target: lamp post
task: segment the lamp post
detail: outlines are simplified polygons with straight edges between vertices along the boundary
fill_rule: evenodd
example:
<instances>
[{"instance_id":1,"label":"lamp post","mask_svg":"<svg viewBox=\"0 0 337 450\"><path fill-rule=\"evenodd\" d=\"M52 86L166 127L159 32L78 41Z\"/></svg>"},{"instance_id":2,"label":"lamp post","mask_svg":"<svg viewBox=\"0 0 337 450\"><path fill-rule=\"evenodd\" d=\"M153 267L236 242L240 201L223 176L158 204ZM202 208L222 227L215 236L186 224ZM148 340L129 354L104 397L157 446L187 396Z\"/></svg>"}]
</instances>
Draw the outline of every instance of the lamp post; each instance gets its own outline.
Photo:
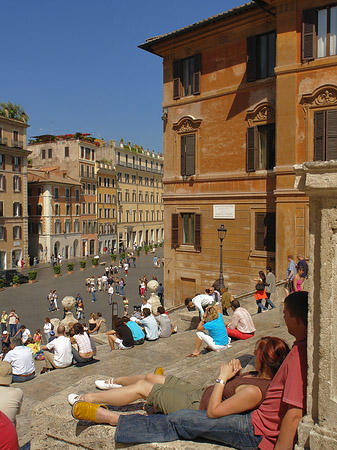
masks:
<instances>
[{"instance_id":1,"label":"lamp post","mask_svg":"<svg viewBox=\"0 0 337 450\"><path fill-rule=\"evenodd\" d=\"M220 292L221 290L224 286L223 267L222 250L223 245L223 241L226 235L227 229L225 229L223 224L221 224L220 228L217 229L218 233L218 237L220 241L220 265L219 284L219 288Z\"/></svg>"}]
</instances>

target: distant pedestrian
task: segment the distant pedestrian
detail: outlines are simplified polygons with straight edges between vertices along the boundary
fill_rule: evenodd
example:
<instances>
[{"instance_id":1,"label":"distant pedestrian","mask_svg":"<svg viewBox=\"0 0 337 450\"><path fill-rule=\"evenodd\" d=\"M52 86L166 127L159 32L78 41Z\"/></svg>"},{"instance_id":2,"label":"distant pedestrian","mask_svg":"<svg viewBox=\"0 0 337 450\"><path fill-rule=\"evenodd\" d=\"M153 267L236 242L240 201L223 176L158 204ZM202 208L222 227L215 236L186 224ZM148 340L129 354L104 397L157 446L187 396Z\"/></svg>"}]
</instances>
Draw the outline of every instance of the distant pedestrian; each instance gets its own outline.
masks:
<instances>
[{"instance_id":1,"label":"distant pedestrian","mask_svg":"<svg viewBox=\"0 0 337 450\"><path fill-rule=\"evenodd\" d=\"M6 331L7 331L7 322L8 316L6 312L7 311L3 311L1 317L1 334L5 333L3 332Z\"/></svg>"},{"instance_id":2,"label":"distant pedestrian","mask_svg":"<svg viewBox=\"0 0 337 450\"><path fill-rule=\"evenodd\" d=\"M92 302L96 302L96 295L95 297L96 288L94 284L92 287L91 285L92 300Z\"/></svg>"},{"instance_id":3,"label":"distant pedestrian","mask_svg":"<svg viewBox=\"0 0 337 450\"><path fill-rule=\"evenodd\" d=\"M83 320L85 318L84 313L84 303L82 298L81 296L78 304L77 313L77 319L79 320Z\"/></svg>"},{"instance_id":4,"label":"distant pedestrian","mask_svg":"<svg viewBox=\"0 0 337 450\"><path fill-rule=\"evenodd\" d=\"M157 292L158 296L162 306L164 307L164 302L163 298L164 292L164 288L162 284L163 283L159 283L158 289Z\"/></svg>"},{"instance_id":5,"label":"distant pedestrian","mask_svg":"<svg viewBox=\"0 0 337 450\"><path fill-rule=\"evenodd\" d=\"M124 263L124 268L126 278L128 274L129 265L126 261L126 263Z\"/></svg>"},{"instance_id":6,"label":"distant pedestrian","mask_svg":"<svg viewBox=\"0 0 337 450\"><path fill-rule=\"evenodd\" d=\"M56 290L54 290L53 293L53 298L54 306L55 310L59 310L58 305L58 296Z\"/></svg>"},{"instance_id":7,"label":"distant pedestrian","mask_svg":"<svg viewBox=\"0 0 337 450\"><path fill-rule=\"evenodd\" d=\"M267 270L266 283L265 291L267 296L267 298L265 302L265 305L268 310L268 306L269 304L273 310L275 308L275 306L271 299L271 295L275 293L276 287L276 280L275 276L272 272L272 267L267 265L266 270Z\"/></svg>"},{"instance_id":8,"label":"distant pedestrian","mask_svg":"<svg viewBox=\"0 0 337 450\"><path fill-rule=\"evenodd\" d=\"M263 271L259 271L259 277L254 279L254 281L258 281L255 287L256 291L254 295L256 300L256 303L258 307L258 313L264 312L269 310L262 304L262 300L268 298L265 291L266 282L266 278L264 273Z\"/></svg>"},{"instance_id":9,"label":"distant pedestrian","mask_svg":"<svg viewBox=\"0 0 337 450\"><path fill-rule=\"evenodd\" d=\"M108 288L109 306L110 305L111 307L112 303L112 298L114 291L113 286L110 284Z\"/></svg>"},{"instance_id":10,"label":"distant pedestrian","mask_svg":"<svg viewBox=\"0 0 337 450\"><path fill-rule=\"evenodd\" d=\"M15 335L16 331L16 319L18 318L17 314L16 314L14 309L12 309L8 315L8 321L10 329L10 337L12 337Z\"/></svg>"},{"instance_id":11,"label":"distant pedestrian","mask_svg":"<svg viewBox=\"0 0 337 450\"><path fill-rule=\"evenodd\" d=\"M126 285L126 284L123 278L121 278L120 283L120 295L123 296L124 296L124 288Z\"/></svg>"},{"instance_id":12,"label":"distant pedestrian","mask_svg":"<svg viewBox=\"0 0 337 450\"><path fill-rule=\"evenodd\" d=\"M293 279L296 273L296 265L293 259L293 255L288 255L288 266L286 276L285 290L287 297L292 291L293 293Z\"/></svg>"}]
</instances>

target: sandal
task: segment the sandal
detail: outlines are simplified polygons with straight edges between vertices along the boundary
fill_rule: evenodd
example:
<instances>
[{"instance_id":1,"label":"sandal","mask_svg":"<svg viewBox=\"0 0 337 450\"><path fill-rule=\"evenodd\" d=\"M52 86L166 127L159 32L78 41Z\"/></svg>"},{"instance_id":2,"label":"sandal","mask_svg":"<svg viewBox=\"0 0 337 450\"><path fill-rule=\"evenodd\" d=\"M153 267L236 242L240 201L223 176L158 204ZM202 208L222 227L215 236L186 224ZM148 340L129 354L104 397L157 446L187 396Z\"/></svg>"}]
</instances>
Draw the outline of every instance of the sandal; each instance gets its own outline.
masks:
<instances>
[{"instance_id":1,"label":"sandal","mask_svg":"<svg viewBox=\"0 0 337 450\"><path fill-rule=\"evenodd\" d=\"M96 420L96 416L97 410L101 407L107 409L107 406L102 404L95 404L83 401L78 401L73 405L72 410L72 416L77 420L91 421L92 422L98 423Z\"/></svg>"}]
</instances>

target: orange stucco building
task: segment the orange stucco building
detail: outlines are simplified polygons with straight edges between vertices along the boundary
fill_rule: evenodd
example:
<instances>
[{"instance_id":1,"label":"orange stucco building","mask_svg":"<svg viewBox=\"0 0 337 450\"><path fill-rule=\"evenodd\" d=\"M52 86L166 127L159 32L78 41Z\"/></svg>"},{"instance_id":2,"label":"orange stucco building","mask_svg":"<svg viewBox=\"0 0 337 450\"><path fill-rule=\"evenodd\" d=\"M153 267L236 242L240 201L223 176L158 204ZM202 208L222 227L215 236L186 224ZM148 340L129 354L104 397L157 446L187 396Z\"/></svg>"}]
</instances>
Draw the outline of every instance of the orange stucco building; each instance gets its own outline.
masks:
<instances>
[{"instance_id":1,"label":"orange stucco building","mask_svg":"<svg viewBox=\"0 0 337 450\"><path fill-rule=\"evenodd\" d=\"M253 278L269 264L274 267L277 279L285 278L288 254L302 253L308 258L308 202L304 194L294 188L295 175L293 165L307 161L337 159L337 35L337 6L319 0L293 1L267 0L263 2L252 2L168 34L149 39L140 47L163 58L163 104L165 169L164 174L165 246L165 294L167 303L177 304L185 297L202 291L217 279L219 274L219 242L217 230L223 223L227 231L223 251L225 285L235 294L254 288Z\"/></svg>"}]
</instances>

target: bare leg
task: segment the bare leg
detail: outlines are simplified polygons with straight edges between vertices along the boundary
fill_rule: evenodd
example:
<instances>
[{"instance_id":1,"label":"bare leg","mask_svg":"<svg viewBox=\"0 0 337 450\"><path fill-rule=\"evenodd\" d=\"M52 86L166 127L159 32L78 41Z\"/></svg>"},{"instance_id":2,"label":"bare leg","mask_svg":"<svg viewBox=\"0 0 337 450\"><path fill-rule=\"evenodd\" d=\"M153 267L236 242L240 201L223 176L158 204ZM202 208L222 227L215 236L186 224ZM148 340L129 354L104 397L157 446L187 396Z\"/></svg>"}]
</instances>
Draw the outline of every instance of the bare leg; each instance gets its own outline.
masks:
<instances>
[{"instance_id":1,"label":"bare leg","mask_svg":"<svg viewBox=\"0 0 337 450\"><path fill-rule=\"evenodd\" d=\"M104 408L100 407L97 411L96 416L96 422L98 423L102 423L109 424L112 426L116 426L119 418L119 414L115 413Z\"/></svg>"},{"instance_id":2,"label":"bare leg","mask_svg":"<svg viewBox=\"0 0 337 450\"><path fill-rule=\"evenodd\" d=\"M115 350L115 346L114 344L116 337L115 339L115 335L108 335L108 339L111 350Z\"/></svg>"},{"instance_id":3,"label":"bare leg","mask_svg":"<svg viewBox=\"0 0 337 450\"><path fill-rule=\"evenodd\" d=\"M200 350L199 352L202 342L202 341L198 336L196 339L196 345L194 350L192 354L197 355L201 354L200 353Z\"/></svg>"},{"instance_id":4,"label":"bare leg","mask_svg":"<svg viewBox=\"0 0 337 450\"><path fill-rule=\"evenodd\" d=\"M141 380L146 380L152 383L153 384L163 384L165 383L165 379L166 377L162 375L157 375L153 373L148 373L146 374L136 375L132 376L120 377L114 378L114 383L123 385L124 386L128 386L136 383Z\"/></svg>"},{"instance_id":5,"label":"bare leg","mask_svg":"<svg viewBox=\"0 0 337 450\"><path fill-rule=\"evenodd\" d=\"M140 380L135 384L116 389L112 389L107 391L99 392L94 392L86 394L81 395L80 400L92 403L100 403L107 404L115 406L123 406L133 402L140 399L146 399L152 390L153 384L148 381L144 380Z\"/></svg>"}]
</instances>

